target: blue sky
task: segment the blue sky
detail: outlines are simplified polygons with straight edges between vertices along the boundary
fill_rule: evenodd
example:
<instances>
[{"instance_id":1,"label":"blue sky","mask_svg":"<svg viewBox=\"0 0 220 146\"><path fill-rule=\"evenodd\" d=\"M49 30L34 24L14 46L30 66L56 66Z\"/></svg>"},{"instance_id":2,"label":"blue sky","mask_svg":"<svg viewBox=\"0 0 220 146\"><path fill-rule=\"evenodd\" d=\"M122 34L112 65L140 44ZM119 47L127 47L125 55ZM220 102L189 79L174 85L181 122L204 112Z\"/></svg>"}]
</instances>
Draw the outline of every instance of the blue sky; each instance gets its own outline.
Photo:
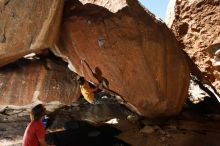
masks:
<instances>
[{"instance_id":1,"label":"blue sky","mask_svg":"<svg viewBox=\"0 0 220 146\"><path fill-rule=\"evenodd\" d=\"M145 7L146 8L156 15L156 16L160 17L164 22L165 20L166 11L169 0L139 0Z\"/></svg>"}]
</instances>

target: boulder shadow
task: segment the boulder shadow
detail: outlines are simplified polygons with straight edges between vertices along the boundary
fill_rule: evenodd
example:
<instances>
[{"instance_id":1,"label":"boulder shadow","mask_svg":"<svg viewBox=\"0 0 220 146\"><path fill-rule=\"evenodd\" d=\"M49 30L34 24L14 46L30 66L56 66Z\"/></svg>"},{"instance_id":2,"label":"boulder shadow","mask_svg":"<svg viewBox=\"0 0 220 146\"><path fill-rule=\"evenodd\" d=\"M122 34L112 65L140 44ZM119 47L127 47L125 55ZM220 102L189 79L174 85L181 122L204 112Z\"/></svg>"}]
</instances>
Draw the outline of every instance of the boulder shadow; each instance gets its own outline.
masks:
<instances>
[{"instance_id":1,"label":"boulder shadow","mask_svg":"<svg viewBox=\"0 0 220 146\"><path fill-rule=\"evenodd\" d=\"M53 144L57 146L71 146L75 145L80 146L128 146L130 145L121 140L115 137L116 136L121 133L121 131L109 125L95 126L83 121L70 121L65 123L64 127L65 131L53 132L46 135L46 140L48 144Z\"/></svg>"}]
</instances>

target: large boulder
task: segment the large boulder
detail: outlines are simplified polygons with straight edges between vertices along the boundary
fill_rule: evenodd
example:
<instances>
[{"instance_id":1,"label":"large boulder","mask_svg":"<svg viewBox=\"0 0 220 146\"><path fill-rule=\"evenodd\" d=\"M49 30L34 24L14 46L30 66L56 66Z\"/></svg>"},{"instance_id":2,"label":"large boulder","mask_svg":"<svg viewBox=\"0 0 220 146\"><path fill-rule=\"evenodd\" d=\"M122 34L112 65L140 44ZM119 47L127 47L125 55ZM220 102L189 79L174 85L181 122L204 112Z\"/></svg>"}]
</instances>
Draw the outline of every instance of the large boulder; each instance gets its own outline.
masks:
<instances>
[{"instance_id":1,"label":"large boulder","mask_svg":"<svg viewBox=\"0 0 220 146\"><path fill-rule=\"evenodd\" d=\"M137 0L117 0L118 7L114 8L116 1L114 0L97 1L87 0L73 1L69 0L66 4L64 14L61 36L59 44L54 47L53 52L61 57L68 62L71 70L83 76L88 80L94 83L98 83L92 74L97 73L109 83L108 88L122 96L125 101L129 103L131 109L144 116L152 117L170 115L176 114L180 111L187 96L189 81L189 70L185 61L184 56L178 46L177 41L171 31L167 28L165 24L155 19L153 15L142 7Z\"/></svg>"},{"instance_id":2,"label":"large boulder","mask_svg":"<svg viewBox=\"0 0 220 146\"><path fill-rule=\"evenodd\" d=\"M0 73L0 106L7 105L20 105L18 106L37 103L42 102L47 103L57 101L64 104L70 104L78 99L80 95L80 91L79 86L74 78L76 77L66 66L66 65L61 59L51 56L38 56L30 57L29 55L28 59L21 59L15 62L5 66L1 68Z\"/></svg>"},{"instance_id":3,"label":"large boulder","mask_svg":"<svg viewBox=\"0 0 220 146\"><path fill-rule=\"evenodd\" d=\"M179 42L183 44L182 47L187 53L190 57L193 62L197 65L199 69L202 73L202 78L206 83L210 82L217 90L220 94L220 68L219 70L220 63L219 61L220 55L219 51L220 47L220 37L219 39L220 31L220 0L194 0L196 1L188 0L171 0L169 6L167 14L166 22L168 26L172 29L176 36Z\"/></svg>"},{"instance_id":4,"label":"large boulder","mask_svg":"<svg viewBox=\"0 0 220 146\"><path fill-rule=\"evenodd\" d=\"M36 52L45 48L49 48L53 45L57 38L63 9L63 0L0 0L0 67L6 64L14 61L23 56L32 52Z\"/></svg>"}]
</instances>

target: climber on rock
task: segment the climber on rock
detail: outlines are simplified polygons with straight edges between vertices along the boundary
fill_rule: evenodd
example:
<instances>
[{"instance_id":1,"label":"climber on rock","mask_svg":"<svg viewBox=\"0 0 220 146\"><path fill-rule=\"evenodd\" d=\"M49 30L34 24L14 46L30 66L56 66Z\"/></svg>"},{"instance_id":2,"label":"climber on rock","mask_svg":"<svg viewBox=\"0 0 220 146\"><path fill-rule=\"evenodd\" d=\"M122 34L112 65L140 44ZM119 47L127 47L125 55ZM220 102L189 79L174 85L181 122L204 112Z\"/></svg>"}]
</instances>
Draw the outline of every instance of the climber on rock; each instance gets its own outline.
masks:
<instances>
[{"instance_id":1,"label":"climber on rock","mask_svg":"<svg viewBox=\"0 0 220 146\"><path fill-rule=\"evenodd\" d=\"M105 92L98 92L99 88L101 88L102 84L97 85L95 88L90 87L89 82L84 79L84 77L79 77L78 80L77 80L80 86L81 92L86 101L87 101L92 104L100 104L105 103L107 102L107 98L104 99L103 97L110 97L111 95Z\"/></svg>"}]
</instances>

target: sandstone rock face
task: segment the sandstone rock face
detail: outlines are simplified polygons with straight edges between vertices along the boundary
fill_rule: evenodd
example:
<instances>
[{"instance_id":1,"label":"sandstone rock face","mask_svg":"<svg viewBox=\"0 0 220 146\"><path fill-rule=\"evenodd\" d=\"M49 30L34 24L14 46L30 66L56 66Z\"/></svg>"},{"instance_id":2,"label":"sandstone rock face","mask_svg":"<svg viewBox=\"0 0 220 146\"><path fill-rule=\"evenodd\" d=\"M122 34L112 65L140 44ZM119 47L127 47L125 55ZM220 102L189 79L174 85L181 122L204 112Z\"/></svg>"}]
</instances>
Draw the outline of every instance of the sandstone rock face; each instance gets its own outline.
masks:
<instances>
[{"instance_id":1,"label":"sandstone rock face","mask_svg":"<svg viewBox=\"0 0 220 146\"><path fill-rule=\"evenodd\" d=\"M176 39L166 25L157 20L150 14L145 11L136 0L127 0L126 4L121 5L121 8L117 6L118 10L115 14L109 7L115 0L105 0L106 3L99 1L99 3L92 3L92 1L80 0L80 2L67 1L64 14L60 43L53 49L54 53L62 57L65 61L69 62L69 67L75 72L86 77L86 79L94 83L98 83L92 74L96 71L100 72L98 74L108 82L108 87L123 97L131 106L133 110L144 116L152 117L177 114L181 109L187 94L189 82L189 70L185 61L182 53L178 46ZM119 4L121 1L117 1Z\"/></svg>"},{"instance_id":2,"label":"sandstone rock face","mask_svg":"<svg viewBox=\"0 0 220 146\"><path fill-rule=\"evenodd\" d=\"M21 0L23 1L17 0L0 0L0 67L6 64L14 61L23 56L32 52L35 52L39 50L51 47L54 43L57 37L60 24L61 16L63 9L63 0Z\"/></svg>"},{"instance_id":3,"label":"sandstone rock face","mask_svg":"<svg viewBox=\"0 0 220 146\"><path fill-rule=\"evenodd\" d=\"M73 80L74 76L72 72L67 68L65 63L58 58L52 57L46 58L45 56L43 57L40 56L32 60L24 59L19 60L14 63L4 66L0 71L0 105L24 105L34 103L40 101L46 103L54 101L58 101L61 103L70 104L78 99L80 95L80 90L76 80Z\"/></svg>"},{"instance_id":4,"label":"sandstone rock face","mask_svg":"<svg viewBox=\"0 0 220 146\"><path fill-rule=\"evenodd\" d=\"M94 0L79 0L82 4L86 4L89 3L101 6L107 8L110 12L115 13L123 8L123 7L128 6L126 0L119 0L121 1L115 0L117 1L111 0L98 0L100 1Z\"/></svg>"},{"instance_id":5,"label":"sandstone rock face","mask_svg":"<svg viewBox=\"0 0 220 146\"><path fill-rule=\"evenodd\" d=\"M220 80L219 75L220 75L219 71L218 52L216 52L220 49L219 45L220 41L219 37L220 35L220 0L214 0L211 1L207 0L195 0L197 1L187 0L184 1L180 0L170 0L170 8L168 8L167 18L166 22L171 28L174 32L177 38L184 46L183 48L203 73L203 77L207 80L213 84L220 94Z\"/></svg>"}]
</instances>

